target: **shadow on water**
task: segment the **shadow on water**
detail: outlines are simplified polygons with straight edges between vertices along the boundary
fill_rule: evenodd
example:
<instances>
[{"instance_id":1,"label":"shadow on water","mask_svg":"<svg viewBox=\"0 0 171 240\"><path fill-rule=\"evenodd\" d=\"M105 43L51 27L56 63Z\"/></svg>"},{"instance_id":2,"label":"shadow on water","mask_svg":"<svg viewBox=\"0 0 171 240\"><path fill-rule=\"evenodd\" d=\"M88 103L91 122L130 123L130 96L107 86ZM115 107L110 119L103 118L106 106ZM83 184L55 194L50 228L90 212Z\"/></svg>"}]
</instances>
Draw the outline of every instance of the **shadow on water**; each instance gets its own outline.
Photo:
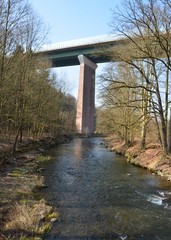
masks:
<instances>
[{"instance_id":1,"label":"shadow on water","mask_svg":"<svg viewBox=\"0 0 171 240\"><path fill-rule=\"evenodd\" d=\"M125 161L124 157L108 151L101 143L101 138L87 138L85 139L74 139L72 143L61 145L47 153L53 156L54 160L46 165L45 176L47 189L42 190L41 194L46 200L60 212L60 221L53 224L52 231L44 237L46 240L59 239L124 239L137 240L141 239L148 240L167 240L171 238L171 230L170 226L171 220L171 184L157 176L151 174L145 170L131 165Z\"/></svg>"}]
</instances>

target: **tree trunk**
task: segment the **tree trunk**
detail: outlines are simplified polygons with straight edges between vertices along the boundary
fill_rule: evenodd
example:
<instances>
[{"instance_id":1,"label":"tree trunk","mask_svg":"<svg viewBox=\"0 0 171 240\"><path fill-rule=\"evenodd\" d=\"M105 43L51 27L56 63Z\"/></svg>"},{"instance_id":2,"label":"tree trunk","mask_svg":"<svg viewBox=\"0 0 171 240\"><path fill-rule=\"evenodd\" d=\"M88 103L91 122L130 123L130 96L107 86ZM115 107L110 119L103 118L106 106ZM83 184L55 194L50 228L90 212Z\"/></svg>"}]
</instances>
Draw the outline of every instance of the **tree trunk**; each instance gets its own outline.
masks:
<instances>
[{"instance_id":1,"label":"tree trunk","mask_svg":"<svg viewBox=\"0 0 171 240\"><path fill-rule=\"evenodd\" d=\"M16 151L17 144L20 131L20 126L17 131L17 132L13 146L13 149L12 154L14 155Z\"/></svg>"},{"instance_id":2,"label":"tree trunk","mask_svg":"<svg viewBox=\"0 0 171 240\"><path fill-rule=\"evenodd\" d=\"M171 153L171 108L170 111L170 116L169 123L168 136L168 153Z\"/></svg>"},{"instance_id":3,"label":"tree trunk","mask_svg":"<svg viewBox=\"0 0 171 240\"><path fill-rule=\"evenodd\" d=\"M156 114L153 100L152 99L152 104L154 111L154 115L157 128L158 135L158 139L161 145L162 145L162 140L161 136L160 129L158 121L157 114Z\"/></svg>"},{"instance_id":4,"label":"tree trunk","mask_svg":"<svg viewBox=\"0 0 171 240\"><path fill-rule=\"evenodd\" d=\"M19 142L22 143L23 134L23 130L21 125L20 127L19 133L20 137Z\"/></svg>"}]
</instances>

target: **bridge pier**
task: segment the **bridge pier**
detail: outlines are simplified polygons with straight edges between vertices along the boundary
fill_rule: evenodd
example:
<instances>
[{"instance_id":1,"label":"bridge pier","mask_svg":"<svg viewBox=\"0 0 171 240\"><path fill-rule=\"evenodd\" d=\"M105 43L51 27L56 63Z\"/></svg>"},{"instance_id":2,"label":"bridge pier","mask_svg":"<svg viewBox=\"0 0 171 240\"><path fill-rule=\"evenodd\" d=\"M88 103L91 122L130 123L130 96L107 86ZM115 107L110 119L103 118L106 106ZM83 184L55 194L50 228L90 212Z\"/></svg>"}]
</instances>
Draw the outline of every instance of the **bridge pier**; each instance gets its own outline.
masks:
<instances>
[{"instance_id":1,"label":"bridge pier","mask_svg":"<svg viewBox=\"0 0 171 240\"><path fill-rule=\"evenodd\" d=\"M80 72L79 85L78 94L77 105L76 122L77 132L80 133L90 134L94 133L95 127L95 71L97 67L97 65L86 57L82 55L79 55L78 57L80 64Z\"/></svg>"}]
</instances>

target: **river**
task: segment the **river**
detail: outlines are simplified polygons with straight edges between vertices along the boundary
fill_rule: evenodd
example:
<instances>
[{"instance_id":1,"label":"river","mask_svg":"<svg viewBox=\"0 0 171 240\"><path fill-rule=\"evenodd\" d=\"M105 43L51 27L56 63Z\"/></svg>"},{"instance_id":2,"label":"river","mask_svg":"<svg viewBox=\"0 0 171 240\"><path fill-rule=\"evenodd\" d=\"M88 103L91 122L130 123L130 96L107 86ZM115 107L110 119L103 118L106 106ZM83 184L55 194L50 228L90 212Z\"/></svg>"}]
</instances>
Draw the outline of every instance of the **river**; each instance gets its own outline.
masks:
<instances>
[{"instance_id":1,"label":"river","mask_svg":"<svg viewBox=\"0 0 171 240\"><path fill-rule=\"evenodd\" d=\"M68 240L83 239L113 239L142 240L167 240L171 239L171 183L158 176L152 174L147 170L134 166L127 162L125 158L107 150L103 144L101 138L78 138L67 144L64 144L52 149L48 153L54 158L45 167L44 175L46 180L45 184L49 187L42 190L41 194L49 204L55 207L60 213L60 221L54 223L50 232L46 235L45 240L70 239Z\"/></svg>"}]
</instances>

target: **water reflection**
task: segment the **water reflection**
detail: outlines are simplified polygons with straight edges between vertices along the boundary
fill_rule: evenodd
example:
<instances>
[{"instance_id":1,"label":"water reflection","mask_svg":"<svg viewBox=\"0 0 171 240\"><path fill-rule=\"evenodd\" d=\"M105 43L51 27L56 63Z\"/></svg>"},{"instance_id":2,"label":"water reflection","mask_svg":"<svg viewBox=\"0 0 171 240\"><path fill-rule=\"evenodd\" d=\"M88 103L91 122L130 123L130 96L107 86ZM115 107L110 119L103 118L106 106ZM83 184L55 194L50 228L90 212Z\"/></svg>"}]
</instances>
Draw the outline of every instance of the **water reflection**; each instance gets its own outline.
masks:
<instances>
[{"instance_id":1,"label":"water reflection","mask_svg":"<svg viewBox=\"0 0 171 240\"><path fill-rule=\"evenodd\" d=\"M79 142L78 145L77 143L73 150L73 156L75 160L79 160L83 159L82 156L82 151L81 150L82 146Z\"/></svg>"},{"instance_id":2,"label":"water reflection","mask_svg":"<svg viewBox=\"0 0 171 240\"><path fill-rule=\"evenodd\" d=\"M117 239L130 239L135 240L143 239L147 240L160 239L170 239L171 233L170 223L171 223L170 197L165 198L171 191L170 183L156 176L152 175L146 170L128 164L123 157L107 151L104 146L100 145L101 140L96 138L88 139L76 139L70 144L61 146L50 153L57 159L47 165L45 173L47 188L42 193L50 204L58 208L61 214L61 221L54 224L51 232L47 235L45 239ZM157 197L160 204L156 204ZM160 196L163 192L164 196Z\"/></svg>"}]
</instances>

